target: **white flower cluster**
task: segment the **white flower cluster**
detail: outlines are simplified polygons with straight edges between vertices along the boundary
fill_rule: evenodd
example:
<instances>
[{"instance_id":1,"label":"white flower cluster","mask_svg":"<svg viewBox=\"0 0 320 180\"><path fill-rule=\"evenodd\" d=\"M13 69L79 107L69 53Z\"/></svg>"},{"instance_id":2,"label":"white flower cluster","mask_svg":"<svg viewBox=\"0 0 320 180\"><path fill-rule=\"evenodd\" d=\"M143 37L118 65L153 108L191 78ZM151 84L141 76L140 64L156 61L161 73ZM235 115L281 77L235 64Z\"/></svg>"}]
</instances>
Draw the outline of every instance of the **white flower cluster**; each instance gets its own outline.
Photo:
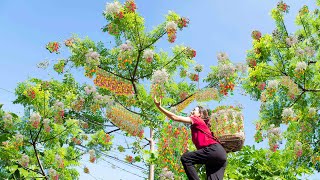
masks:
<instances>
[{"instance_id":1,"label":"white flower cluster","mask_svg":"<svg viewBox=\"0 0 320 180\"><path fill-rule=\"evenodd\" d=\"M109 105L113 104L113 101L111 97L107 95L104 95L104 96L100 94L96 93L94 96L94 101L98 103L99 104L109 104Z\"/></svg>"},{"instance_id":2,"label":"white flower cluster","mask_svg":"<svg viewBox=\"0 0 320 180\"><path fill-rule=\"evenodd\" d=\"M30 159L29 161L29 156L24 154L24 156L23 154L20 160L20 162L21 166L26 167L28 166Z\"/></svg>"},{"instance_id":3,"label":"white flower cluster","mask_svg":"<svg viewBox=\"0 0 320 180\"><path fill-rule=\"evenodd\" d=\"M218 73L218 77L222 78L224 77L228 77L232 75L232 73L233 75L235 71L235 67L231 64L224 64L220 66L219 65Z\"/></svg>"},{"instance_id":4,"label":"white flower cluster","mask_svg":"<svg viewBox=\"0 0 320 180\"><path fill-rule=\"evenodd\" d=\"M222 63L229 59L228 55L224 52L221 52L217 54L218 63L219 62L221 62Z\"/></svg>"},{"instance_id":5,"label":"white flower cluster","mask_svg":"<svg viewBox=\"0 0 320 180\"><path fill-rule=\"evenodd\" d=\"M128 40L127 39L126 43L125 43L121 45L120 44L120 48L122 52L126 51L130 51L134 49L134 47L133 47L131 42Z\"/></svg>"},{"instance_id":6,"label":"white flower cluster","mask_svg":"<svg viewBox=\"0 0 320 180\"><path fill-rule=\"evenodd\" d=\"M95 154L95 150L92 149L88 151L91 156L94 156Z\"/></svg>"},{"instance_id":7,"label":"white flower cluster","mask_svg":"<svg viewBox=\"0 0 320 180\"><path fill-rule=\"evenodd\" d=\"M310 108L309 109L309 115L311 115L312 116L317 114L317 109L312 107Z\"/></svg>"},{"instance_id":8,"label":"white flower cluster","mask_svg":"<svg viewBox=\"0 0 320 180\"><path fill-rule=\"evenodd\" d=\"M121 4L119 2L115 2L113 3L107 3L106 6L105 14L108 15L114 16L115 15L120 13L121 8Z\"/></svg>"},{"instance_id":9,"label":"white flower cluster","mask_svg":"<svg viewBox=\"0 0 320 180\"><path fill-rule=\"evenodd\" d=\"M49 176L53 178L57 176L57 173L55 169L51 168L48 170Z\"/></svg>"},{"instance_id":10,"label":"white flower cluster","mask_svg":"<svg viewBox=\"0 0 320 180\"><path fill-rule=\"evenodd\" d=\"M153 59L154 53L154 51L150 49L146 49L143 54L143 58L146 59Z\"/></svg>"},{"instance_id":11,"label":"white flower cluster","mask_svg":"<svg viewBox=\"0 0 320 180\"><path fill-rule=\"evenodd\" d=\"M302 143L297 140L296 139L295 146L297 147L301 147L302 145Z\"/></svg>"},{"instance_id":12,"label":"white flower cluster","mask_svg":"<svg viewBox=\"0 0 320 180\"><path fill-rule=\"evenodd\" d=\"M294 113L293 109L291 108L286 108L284 109L283 110L281 116L284 118L290 118L295 116Z\"/></svg>"},{"instance_id":13,"label":"white flower cluster","mask_svg":"<svg viewBox=\"0 0 320 180\"><path fill-rule=\"evenodd\" d=\"M268 88L275 89L278 87L279 83L279 81L277 80L272 80L268 81Z\"/></svg>"},{"instance_id":14,"label":"white flower cluster","mask_svg":"<svg viewBox=\"0 0 320 180\"><path fill-rule=\"evenodd\" d=\"M286 40L287 45L292 46L298 43L298 40L296 36L289 36L291 37L287 37Z\"/></svg>"},{"instance_id":15,"label":"white flower cluster","mask_svg":"<svg viewBox=\"0 0 320 180\"><path fill-rule=\"evenodd\" d=\"M174 180L174 173L166 168L163 168L159 176L160 176L160 180Z\"/></svg>"},{"instance_id":16,"label":"white flower cluster","mask_svg":"<svg viewBox=\"0 0 320 180\"><path fill-rule=\"evenodd\" d=\"M100 54L92 49L90 49L88 53L84 56L86 56L86 63L90 66L96 66L100 65Z\"/></svg>"},{"instance_id":17,"label":"white flower cluster","mask_svg":"<svg viewBox=\"0 0 320 180\"><path fill-rule=\"evenodd\" d=\"M166 26L166 30L169 31L176 31L178 26L177 25L175 22L171 21L169 22L167 22Z\"/></svg>"},{"instance_id":18,"label":"white flower cluster","mask_svg":"<svg viewBox=\"0 0 320 180\"><path fill-rule=\"evenodd\" d=\"M237 71L241 72L242 73L246 73L248 68L249 67L245 64L240 63L236 64L236 67L235 67Z\"/></svg>"},{"instance_id":19,"label":"white flower cluster","mask_svg":"<svg viewBox=\"0 0 320 180\"><path fill-rule=\"evenodd\" d=\"M12 125L13 121L12 120L12 115L10 113L6 113L3 117L3 119L5 126L9 126Z\"/></svg>"},{"instance_id":20,"label":"white flower cluster","mask_svg":"<svg viewBox=\"0 0 320 180\"><path fill-rule=\"evenodd\" d=\"M49 61L47 60L44 61L37 64L37 68L46 69L49 65Z\"/></svg>"},{"instance_id":21,"label":"white flower cluster","mask_svg":"<svg viewBox=\"0 0 320 180\"><path fill-rule=\"evenodd\" d=\"M296 72L304 72L306 70L307 66L307 65L303 60L302 62L298 62L295 69Z\"/></svg>"},{"instance_id":22,"label":"white flower cluster","mask_svg":"<svg viewBox=\"0 0 320 180\"><path fill-rule=\"evenodd\" d=\"M10 113L6 113L3 118L5 120L12 121L12 115Z\"/></svg>"},{"instance_id":23,"label":"white flower cluster","mask_svg":"<svg viewBox=\"0 0 320 180\"><path fill-rule=\"evenodd\" d=\"M85 88L84 86L85 93L88 95L92 93L95 93L96 91L96 90L95 86L91 87L93 86L86 86Z\"/></svg>"},{"instance_id":24,"label":"white flower cluster","mask_svg":"<svg viewBox=\"0 0 320 180\"><path fill-rule=\"evenodd\" d=\"M161 69L163 70L158 70L154 71L154 72L151 79L151 83L154 84L163 84L167 82L169 78L169 75L165 69Z\"/></svg>"},{"instance_id":25,"label":"white flower cluster","mask_svg":"<svg viewBox=\"0 0 320 180\"><path fill-rule=\"evenodd\" d=\"M15 136L15 138L16 142L20 143L24 141L23 140L24 136L19 133L18 132Z\"/></svg>"},{"instance_id":26,"label":"white flower cluster","mask_svg":"<svg viewBox=\"0 0 320 180\"><path fill-rule=\"evenodd\" d=\"M306 55L311 57L314 56L315 52L315 51L311 46L310 48L309 46L304 49L304 50L306 54Z\"/></svg>"},{"instance_id":27,"label":"white flower cluster","mask_svg":"<svg viewBox=\"0 0 320 180\"><path fill-rule=\"evenodd\" d=\"M275 126L273 123L270 127L270 130L269 128L268 133L270 133L274 135L280 135L281 133L281 131L279 127L275 127Z\"/></svg>"},{"instance_id":28,"label":"white flower cluster","mask_svg":"<svg viewBox=\"0 0 320 180\"><path fill-rule=\"evenodd\" d=\"M63 110L64 108L64 104L61 102L60 101L56 101L54 104L54 109L57 110Z\"/></svg>"},{"instance_id":29,"label":"white flower cluster","mask_svg":"<svg viewBox=\"0 0 320 180\"><path fill-rule=\"evenodd\" d=\"M316 51L311 47L305 47L304 49L298 48L297 48L296 53L299 57L300 56L306 55L311 57L314 56L314 55Z\"/></svg>"},{"instance_id":30,"label":"white flower cluster","mask_svg":"<svg viewBox=\"0 0 320 180\"><path fill-rule=\"evenodd\" d=\"M289 95L297 95L299 92L299 88L297 84L288 76L283 76L281 79L281 84L289 89L288 90Z\"/></svg>"},{"instance_id":31,"label":"white flower cluster","mask_svg":"<svg viewBox=\"0 0 320 180\"><path fill-rule=\"evenodd\" d=\"M197 64L194 68L195 71L198 72L202 72L203 68L203 65Z\"/></svg>"},{"instance_id":32,"label":"white flower cluster","mask_svg":"<svg viewBox=\"0 0 320 180\"><path fill-rule=\"evenodd\" d=\"M32 125L33 126L36 128L37 128L40 122L41 117L39 113L37 113L33 112L30 117L30 122Z\"/></svg>"}]
</instances>

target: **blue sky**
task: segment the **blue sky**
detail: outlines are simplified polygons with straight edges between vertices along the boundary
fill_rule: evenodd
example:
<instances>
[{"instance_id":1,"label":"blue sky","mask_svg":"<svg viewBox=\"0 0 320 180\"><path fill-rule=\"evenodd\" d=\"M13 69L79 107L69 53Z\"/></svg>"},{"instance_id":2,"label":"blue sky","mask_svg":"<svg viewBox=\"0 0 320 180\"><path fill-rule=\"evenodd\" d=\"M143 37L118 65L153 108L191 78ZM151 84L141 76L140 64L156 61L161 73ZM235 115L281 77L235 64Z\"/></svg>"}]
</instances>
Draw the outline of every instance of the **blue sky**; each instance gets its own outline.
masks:
<instances>
[{"instance_id":1,"label":"blue sky","mask_svg":"<svg viewBox=\"0 0 320 180\"><path fill-rule=\"evenodd\" d=\"M88 1L62 0L49 1L35 0L31 1L21 0L0 0L0 37L1 41L0 46L0 103L5 104L4 108L9 111L22 113L22 108L11 103L14 98L13 94L5 90L13 92L18 82L24 81L30 77L40 77L45 79L56 75L50 70L43 71L37 68L36 64L46 59L54 61L58 58L67 57L68 52L63 52L59 55L52 56L45 49L46 43L50 41L62 41L68 38L74 33L82 37L88 36L95 41L109 42L111 38L108 34L102 33L101 28L106 22L102 15L107 1L103 0ZM204 76L209 70L209 66L217 64L216 54L221 51L227 52L231 60L235 62L245 62L246 50L251 48L251 32L258 29L263 33L271 33L275 25L269 14L270 10L276 6L277 0L244 0L240 1L228 0L204 0L200 1L192 0L136 0L138 11L145 18L146 26L148 30L164 21L164 16L170 9L190 19L190 24L188 28L177 34L176 44L184 44L192 47L197 50L197 56L195 60L199 63L204 65L204 72L199 75ZM221 103L226 104L241 103L244 107L246 144L251 145L255 144L253 137L254 128L253 121L258 118L259 103L252 101L249 97L238 94ZM118 168L111 168L111 164L101 161L97 164L88 164L84 158L83 165L87 163L92 175L81 174L80 179L133 179L142 179ZM289 32L293 32L296 28L294 24L294 18L299 8L305 4L315 9L315 3L311 0L289 0L285 2L291 6L290 13L285 19ZM106 159L119 167L143 176L140 170ZM165 50L169 50L173 46L164 39L156 45ZM79 81L86 82L86 80L80 78L79 72L74 71ZM123 139L119 134L118 143L123 143ZM258 144L257 147L264 147L264 144ZM316 175L309 179L315 179ZM213 102L212 106L217 106Z\"/></svg>"}]
</instances>

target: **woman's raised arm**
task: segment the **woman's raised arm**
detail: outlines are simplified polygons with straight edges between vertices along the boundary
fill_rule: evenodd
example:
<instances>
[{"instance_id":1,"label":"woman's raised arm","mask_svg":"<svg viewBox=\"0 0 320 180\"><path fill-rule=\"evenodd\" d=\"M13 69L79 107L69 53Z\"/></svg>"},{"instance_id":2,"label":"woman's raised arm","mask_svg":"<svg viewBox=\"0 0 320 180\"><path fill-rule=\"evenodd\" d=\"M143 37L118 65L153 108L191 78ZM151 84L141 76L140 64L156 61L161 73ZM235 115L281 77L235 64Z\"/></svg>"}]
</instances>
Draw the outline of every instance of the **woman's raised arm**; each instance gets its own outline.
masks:
<instances>
[{"instance_id":1,"label":"woman's raised arm","mask_svg":"<svg viewBox=\"0 0 320 180\"><path fill-rule=\"evenodd\" d=\"M173 121L181 122L185 123L192 124L192 121L190 117L186 117L177 115L167 110L161 106L161 98L158 102L155 96L154 100L156 107L165 115L170 119L175 120Z\"/></svg>"}]
</instances>

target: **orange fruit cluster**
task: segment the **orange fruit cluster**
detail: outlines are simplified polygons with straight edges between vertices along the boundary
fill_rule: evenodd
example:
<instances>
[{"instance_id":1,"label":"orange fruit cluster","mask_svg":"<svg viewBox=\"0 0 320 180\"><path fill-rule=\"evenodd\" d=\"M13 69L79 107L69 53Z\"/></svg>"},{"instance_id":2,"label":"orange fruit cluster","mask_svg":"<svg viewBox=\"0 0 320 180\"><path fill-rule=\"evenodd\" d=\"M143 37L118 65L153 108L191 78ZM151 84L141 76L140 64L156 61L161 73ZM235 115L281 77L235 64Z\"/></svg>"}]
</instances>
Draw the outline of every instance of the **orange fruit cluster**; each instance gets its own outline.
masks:
<instances>
[{"instance_id":1,"label":"orange fruit cluster","mask_svg":"<svg viewBox=\"0 0 320 180\"><path fill-rule=\"evenodd\" d=\"M167 123L164 127L159 143L158 141L159 157L160 167L163 168L167 167L170 171L177 173L181 173L185 172L180 161L180 157L183 153L187 151L188 144L189 134L186 128L187 127L172 127L172 125L168 124Z\"/></svg>"},{"instance_id":2,"label":"orange fruit cluster","mask_svg":"<svg viewBox=\"0 0 320 180\"><path fill-rule=\"evenodd\" d=\"M138 137L143 138L144 134L143 127L142 125L143 121L138 115L132 113L120 106L112 106L109 111L106 112L106 114L107 118L111 120L114 124L122 130L128 133L133 136L137 136Z\"/></svg>"},{"instance_id":3,"label":"orange fruit cluster","mask_svg":"<svg viewBox=\"0 0 320 180\"><path fill-rule=\"evenodd\" d=\"M202 90L196 93L195 95L195 99L200 102L208 101L213 100L218 100L219 98L219 93L217 89L213 88L208 88L203 90Z\"/></svg>"},{"instance_id":4,"label":"orange fruit cluster","mask_svg":"<svg viewBox=\"0 0 320 180\"><path fill-rule=\"evenodd\" d=\"M130 95L134 94L133 87L131 83L130 82L126 82L106 72L103 73L103 74L98 71L96 79L94 80L94 84L97 86L104 88L116 93L118 95Z\"/></svg>"},{"instance_id":5,"label":"orange fruit cluster","mask_svg":"<svg viewBox=\"0 0 320 180\"><path fill-rule=\"evenodd\" d=\"M195 95L192 96L186 99L181 103L176 106L177 111L179 112L186 108L186 107L192 103L195 99Z\"/></svg>"}]
</instances>

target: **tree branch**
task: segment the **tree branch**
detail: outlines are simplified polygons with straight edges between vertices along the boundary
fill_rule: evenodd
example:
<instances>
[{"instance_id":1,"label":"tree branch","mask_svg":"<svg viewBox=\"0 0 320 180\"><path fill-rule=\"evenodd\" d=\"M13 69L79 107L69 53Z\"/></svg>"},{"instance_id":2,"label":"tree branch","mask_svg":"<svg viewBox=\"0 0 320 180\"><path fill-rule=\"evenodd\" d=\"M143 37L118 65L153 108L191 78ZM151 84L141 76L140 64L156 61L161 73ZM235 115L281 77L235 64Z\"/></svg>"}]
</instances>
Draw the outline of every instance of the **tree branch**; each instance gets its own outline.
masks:
<instances>
[{"instance_id":1,"label":"tree branch","mask_svg":"<svg viewBox=\"0 0 320 180\"><path fill-rule=\"evenodd\" d=\"M181 101L176 103L177 104L170 105L169 108L176 106L180 104L189 98L196 94L197 93L194 93L188 96L188 97Z\"/></svg>"},{"instance_id":2,"label":"tree branch","mask_svg":"<svg viewBox=\"0 0 320 180\"><path fill-rule=\"evenodd\" d=\"M181 51L181 52L176 55L171 59L164 65L160 68L158 69L162 69L171 63L175 61L173 60L177 60L175 59L182 54L186 49L185 47L185 49ZM142 76L136 79L142 79L152 75L153 73L153 72L146 75Z\"/></svg>"},{"instance_id":3,"label":"tree branch","mask_svg":"<svg viewBox=\"0 0 320 180\"><path fill-rule=\"evenodd\" d=\"M105 133L107 134L111 134L112 133L120 130L120 128L118 128L116 129Z\"/></svg>"},{"instance_id":4,"label":"tree branch","mask_svg":"<svg viewBox=\"0 0 320 180\"><path fill-rule=\"evenodd\" d=\"M297 98L290 106L291 107L299 100L306 91L303 91Z\"/></svg>"},{"instance_id":5,"label":"tree branch","mask_svg":"<svg viewBox=\"0 0 320 180\"><path fill-rule=\"evenodd\" d=\"M104 69L99 65L98 67L103 70L118 77L125 79L130 81L131 79L128 78L121 75L115 73L108 70Z\"/></svg>"},{"instance_id":6,"label":"tree branch","mask_svg":"<svg viewBox=\"0 0 320 180\"><path fill-rule=\"evenodd\" d=\"M62 131L56 135L52 137L39 142L40 143L47 142L48 141L56 138L62 134L66 131L72 126L77 123L74 123L72 124L67 127Z\"/></svg>"},{"instance_id":7,"label":"tree branch","mask_svg":"<svg viewBox=\"0 0 320 180\"><path fill-rule=\"evenodd\" d=\"M37 161L38 163L43 176L44 176L45 179L48 179L44 171L44 169L41 162L40 161L38 153L36 148L36 144L34 142L33 144L33 148L36 155Z\"/></svg>"}]
</instances>

